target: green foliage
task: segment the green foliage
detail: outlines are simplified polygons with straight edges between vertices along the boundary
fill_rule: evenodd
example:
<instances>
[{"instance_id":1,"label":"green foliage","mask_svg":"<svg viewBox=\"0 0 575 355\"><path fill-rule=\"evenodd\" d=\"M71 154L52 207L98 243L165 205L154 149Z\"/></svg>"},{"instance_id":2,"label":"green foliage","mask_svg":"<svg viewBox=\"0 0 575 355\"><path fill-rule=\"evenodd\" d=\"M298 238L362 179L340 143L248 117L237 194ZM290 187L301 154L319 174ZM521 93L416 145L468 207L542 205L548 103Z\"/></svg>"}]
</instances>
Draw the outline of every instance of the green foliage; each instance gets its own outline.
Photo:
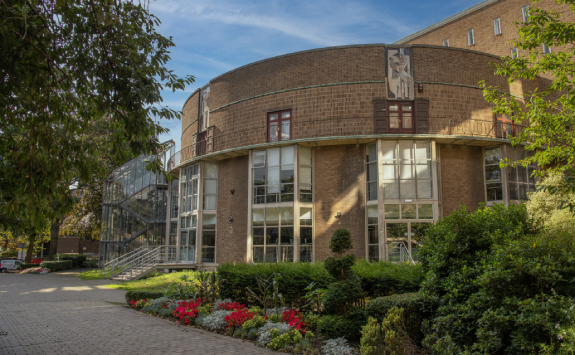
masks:
<instances>
[{"instance_id":1,"label":"green foliage","mask_svg":"<svg viewBox=\"0 0 575 355\"><path fill-rule=\"evenodd\" d=\"M245 329L248 333L253 329L258 329L262 327L266 322L266 321L263 316L259 315L258 315L253 318L249 320L248 320L242 324L242 328Z\"/></svg>"},{"instance_id":2,"label":"green foliage","mask_svg":"<svg viewBox=\"0 0 575 355\"><path fill-rule=\"evenodd\" d=\"M355 341L359 340L361 335L360 332L362 328L367 322L367 317L365 311L361 308L358 307L351 310L343 315L328 315L322 316L318 323L317 328L319 332L329 339L344 337L347 339Z\"/></svg>"},{"instance_id":3,"label":"green foliage","mask_svg":"<svg viewBox=\"0 0 575 355\"><path fill-rule=\"evenodd\" d=\"M356 257L355 254L349 254L349 255L334 257L328 257L324 262L324 267L330 275L338 281L342 281L350 277L353 273L352 269L356 261Z\"/></svg>"},{"instance_id":4,"label":"green foliage","mask_svg":"<svg viewBox=\"0 0 575 355\"><path fill-rule=\"evenodd\" d=\"M217 300L219 296L222 289L222 285L228 280L222 278L220 274L213 271L210 272L202 270L197 274L198 286L198 293L197 297L201 298L203 303L207 302L211 303Z\"/></svg>"},{"instance_id":5,"label":"green foliage","mask_svg":"<svg viewBox=\"0 0 575 355\"><path fill-rule=\"evenodd\" d=\"M428 272L421 291L427 306L435 311L433 322L433 334L427 335L437 340L431 346L438 354L457 353L535 353L541 351L544 346L559 349L565 341L557 338L556 327L565 326L567 330L575 325L573 316L575 285L571 282L575 277L575 246L571 236L539 234L528 216L525 206L512 206L508 208L500 206L479 210L472 214L459 211L445 218L430 229L420 255Z\"/></svg>"},{"instance_id":6,"label":"green foliage","mask_svg":"<svg viewBox=\"0 0 575 355\"><path fill-rule=\"evenodd\" d=\"M313 311L315 307L315 312L321 312L321 307L326 289L316 288L316 282L312 282L303 290L307 291L305 298L306 302L306 307Z\"/></svg>"},{"instance_id":7,"label":"green foliage","mask_svg":"<svg viewBox=\"0 0 575 355\"><path fill-rule=\"evenodd\" d=\"M279 310L283 303L283 297L279 290L279 280L282 278L280 273L275 272L267 279L256 275L256 281L258 285L258 289L254 291L247 287L245 288L250 297L258 302L262 305L264 316L267 316L267 311L270 306L273 305L275 309L275 315L277 319L280 315ZM269 320L272 322L277 322L275 321Z\"/></svg>"},{"instance_id":8,"label":"green foliage","mask_svg":"<svg viewBox=\"0 0 575 355\"><path fill-rule=\"evenodd\" d=\"M73 264L72 260L67 260L63 261L43 261L40 265L40 267L49 269L51 272L55 272L60 271L69 270L73 269Z\"/></svg>"},{"instance_id":9,"label":"green foliage","mask_svg":"<svg viewBox=\"0 0 575 355\"><path fill-rule=\"evenodd\" d=\"M197 287L193 280L186 274L183 274L178 281L170 283L163 293L163 296L172 299L176 299L181 300L194 298L196 295Z\"/></svg>"},{"instance_id":10,"label":"green foliage","mask_svg":"<svg viewBox=\"0 0 575 355\"><path fill-rule=\"evenodd\" d=\"M89 258L84 262L83 267L86 268L97 268L98 266L98 258Z\"/></svg>"},{"instance_id":11,"label":"green foliage","mask_svg":"<svg viewBox=\"0 0 575 355\"><path fill-rule=\"evenodd\" d=\"M423 269L419 263L415 265L407 263L394 263L382 261L374 262L369 262L365 260L359 260L355 265L353 269L357 275L361 278L362 288L365 294L371 297L377 297L395 294L414 292L418 291L425 277Z\"/></svg>"},{"instance_id":12,"label":"green foliage","mask_svg":"<svg viewBox=\"0 0 575 355\"><path fill-rule=\"evenodd\" d=\"M384 353L383 342L383 334L381 330L381 326L378 320L372 317L369 317L368 322L364 327L363 325L361 332L360 349L361 355L378 355Z\"/></svg>"},{"instance_id":13,"label":"green foliage","mask_svg":"<svg viewBox=\"0 0 575 355\"><path fill-rule=\"evenodd\" d=\"M338 228L333 234L329 244L329 247L333 253L339 256L352 249L353 248L352 239L350 232L343 228Z\"/></svg>"},{"instance_id":14,"label":"green foliage","mask_svg":"<svg viewBox=\"0 0 575 355\"><path fill-rule=\"evenodd\" d=\"M87 257L86 255L82 255L80 254L76 255L64 254L59 254L57 259L61 261L66 260L71 260L73 264L73 269L82 268L84 265L85 260L86 262Z\"/></svg>"},{"instance_id":15,"label":"green foliage","mask_svg":"<svg viewBox=\"0 0 575 355\"><path fill-rule=\"evenodd\" d=\"M139 291L128 291L125 295L125 299L127 304L129 304L131 300L140 300L144 299L148 301L151 300L163 297L163 293L161 292Z\"/></svg>"},{"instance_id":16,"label":"green foliage","mask_svg":"<svg viewBox=\"0 0 575 355\"><path fill-rule=\"evenodd\" d=\"M415 342L419 344L423 338L423 334L421 330L422 322L432 314L424 311L424 298L418 293L406 293L387 296L377 298L368 303L366 309L367 315L376 319L381 323L393 308L400 308L404 310L403 318L405 330Z\"/></svg>"},{"instance_id":17,"label":"green foliage","mask_svg":"<svg viewBox=\"0 0 575 355\"><path fill-rule=\"evenodd\" d=\"M323 305L324 309L327 314L342 314L353 307L354 304L358 304L363 298L363 292L361 286L361 281L357 275L353 274L347 279L330 284L324 294L323 301Z\"/></svg>"},{"instance_id":18,"label":"green foliage","mask_svg":"<svg viewBox=\"0 0 575 355\"><path fill-rule=\"evenodd\" d=\"M575 203L575 192L570 192L565 188L560 188L557 193L551 193L550 189L545 189L545 187L552 186L561 186L565 183L562 175L555 173L551 173L537 183L536 192L529 193L529 200L525 204L530 215L536 220L542 224L547 232L553 234L565 232L575 236L575 216L567 209L560 209L565 202L571 203Z\"/></svg>"},{"instance_id":19,"label":"green foliage","mask_svg":"<svg viewBox=\"0 0 575 355\"><path fill-rule=\"evenodd\" d=\"M246 288L257 291L258 287L256 276L266 279L270 278L274 272L280 273L282 278L278 285L278 291L282 294L284 304L289 307L297 309L305 306L306 302L305 298L306 292L305 288L312 282L316 282L317 287L324 288L333 280L327 273L321 263L261 263L256 264L240 263L223 263L218 267L217 271L220 276L228 281L222 285L220 297L232 299L243 304L247 304L251 303Z\"/></svg>"},{"instance_id":20,"label":"green foliage","mask_svg":"<svg viewBox=\"0 0 575 355\"><path fill-rule=\"evenodd\" d=\"M270 333L272 337L271 341L267 345L267 347L277 351L278 350L283 350L287 352L293 352L299 353L305 350L310 348L313 337L313 333L308 331L304 337L297 329L293 329L286 333L281 333L276 329L271 329Z\"/></svg>"},{"instance_id":21,"label":"green foliage","mask_svg":"<svg viewBox=\"0 0 575 355\"><path fill-rule=\"evenodd\" d=\"M17 257L18 253L18 251L14 249L15 250L7 250L0 253L0 259L10 258Z\"/></svg>"},{"instance_id":22,"label":"green foliage","mask_svg":"<svg viewBox=\"0 0 575 355\"><path fill-rule=\"evenodd\" d=\"M502 62L497 65L496 74L507 78L510 84L518 80L535 80L539 84L534 92L524 92L521 100L507 92L502 92L496 87L488 87L483 83L485 98L494 105L494 112L509 114L516 124L527 126L511 139L512 144L526 144L526 149L534 151L534 155L520 160L520 164L536 161L547 169L537 172L540 177L550 170L560 173L566 173L565 183L549 189L551 193L562 192L575 193L575 132L575 83L572 79L575 75L575 48L572 44L575 40L575 32L571 21L572 13L565 14L566 18L554 10L544 10L548 7L531 6L529 10L529 22L517 24L519 36L512 45L518 47L521 54L518 58L504 57ZM556 4L567 4L575 12L575 3L571 0L556 0ZM554 48L552 53L541 55L541 49L544 44ZM575 212L575 202L565 201L571 212ZM516 165L512 162L505 161L502 165Z\"/></svg>"},{"instance_id":23,"label":"green foliage","mask_svg":"<svg viewBox=\"0 0 575 355\"><path fill-rule=\"evenodd\" d=\"M28 264L29 263L22 263L20 267L21 270L24 270L30 268L38 267L41 265L36 263L37 264L32 263Z\"/></svg>"}]
</instances>

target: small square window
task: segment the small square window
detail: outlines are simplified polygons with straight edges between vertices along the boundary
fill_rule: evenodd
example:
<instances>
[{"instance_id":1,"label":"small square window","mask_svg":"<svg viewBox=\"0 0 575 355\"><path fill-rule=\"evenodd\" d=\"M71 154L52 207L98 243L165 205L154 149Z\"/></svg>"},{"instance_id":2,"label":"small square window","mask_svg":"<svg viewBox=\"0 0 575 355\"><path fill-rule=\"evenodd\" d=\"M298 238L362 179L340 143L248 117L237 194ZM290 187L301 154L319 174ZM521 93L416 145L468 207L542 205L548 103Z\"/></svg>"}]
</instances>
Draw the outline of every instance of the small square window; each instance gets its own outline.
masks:
<instances>
[{"instance_id":1,"label":"small square window","mask_svg":"<svg viewBox=\"0 0 575 355\"><path fill-rule=\"evenodd\" d=\"M511 49L511 58L513 59L517 59L519 55L518 54L518 49L519 48L515 47Z\"/></svg>"},{"instance_id":2,"label":"small square window","mask_svg":"<svg viewBox=\"0 0 575 355\"><path fill-rule=\"evenodd\" d=\"M546 44L545 43L542 45L543 49L543 54L550 54L551 52L551 51L550 47Z\"/></svg>"},{"instance_id":3,"label":"small square window","mask_svg":"<svg viewBox=\"0 0 575 355\"><path fill-rule=\"evenodd\" d=\"M500 18L497 18L493 20L494 26L494 30L495 36L501 35L501 29L500 22Z\"/></svg>"},{"instance_id":4,"label":"small square window","mask_svg":"<svg viewBox=\"0 0 575 355\"><path fill-rule=\"evenodd\" d=\"M444 39L443 42L443 46L448 47L449 47L449 39Z\"/></svg>"},{"instance_id":5,"label":"small square window","mask_svg":"<svg viewBox=\"0 0 575 355\"><path fill-rule=\"evenodd\" d=\"M529 12L529 5L527 5L522 7L522 11L523 21L524 23L528 22Z\"/></svg>"},{"instance_id":6,"label":"small square window","mask_svg":"<svg viewBox=\"0 0 575 355\"><path fill-rule=\"evenodd\" d=\"M291 110L279 111L281 112L268 113L267 132L269 142L291 140Z\"/></svg>"},{"instance_id":7,"label":"small square window","mask_svg":"<svg viewBox=\"0 0 575 355\"><path fill-rule=\"evenodd\" d=\"M467 30L468 44L468 46L471 46L475 44L474 39L474 32L472 27L471 29Z\"/></svg>"}]
</instances>

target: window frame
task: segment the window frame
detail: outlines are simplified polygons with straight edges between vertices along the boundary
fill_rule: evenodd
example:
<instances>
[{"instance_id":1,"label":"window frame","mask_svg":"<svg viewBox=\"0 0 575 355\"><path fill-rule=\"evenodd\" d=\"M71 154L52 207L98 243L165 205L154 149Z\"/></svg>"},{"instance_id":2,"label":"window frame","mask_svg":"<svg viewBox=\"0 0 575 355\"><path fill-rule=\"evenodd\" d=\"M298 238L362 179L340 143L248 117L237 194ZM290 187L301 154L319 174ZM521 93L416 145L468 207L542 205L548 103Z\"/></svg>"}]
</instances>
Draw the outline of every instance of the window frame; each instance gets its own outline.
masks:
<instances>
[{"instance_id":1,"label":"window frame","mask_svg":"<svg viewBox=\"0 0 575 355\"><path fill-rule=\"evenodd\" d=\"M511 50L511 57L512 59L516 59L520 56L519 55L518 47L512 47Z\"/></svg>"},{"instance_id":2,"label":"window frame","mask_svg":"<svg viewBox=\"0 0 575 355\"><path fill-rule=\"evenodd\" d=\"M445 47L449 47L449 39L447 38L445 39L443 39L443 46Z\"/></svg>"},{"instance_id":3,"label":"window frame","mask_svg":"<svg viewBox=\"0 0 575 355\"><path fill-rule=\"evenodd\" d=\"M388 101L387 105L388 119L388 133L415 134L415 101ZM411 114L411 129L406 129L403 127L404 119L403 114L408 112L400 108L407 104L411 105L411 109L409 112ZM398 105L398 114L400 128L391 128L391 116L392 112L397 112L395 111L391 111L391 105Z\"/></svg>"},{"instance_id":4,"label":"window frame","mask_svg":"<svg viewBox=\"0 0 575 355\"><path fill-rule=\"evenodd\" d=\"M287 141L282 138L282 131L284 122L289 122L289 136L287 140L292 140L292 109L287 109L285 110L275 111L267 113L267 142L276 142ZM277 127L277 139L272 141L271 132L271 122L272 124L271 115L278 114L278 119L272 122L277 122L278 126ZM289 118L282 118L282 114L289 111Z\"/></svg>"},{"instance_id":5,"label":"window frame","mask_svg":"<svg viewBox=\"0 0 575 355\"><path fill-rule=\"evenodd\" d=\"M504 168L500 168L499 165L500 162L503 158L503 152L501 146L497 146L493 147L483 147L483 174L485 197L485 202L489 205L496 203L507 202L505 197L506 193L505 188L504 174L505 174ZM489 200L488 193L488 185L501 185L501 199ZM499 167L500 175L500 181L487 181L487 167L495 166ZM486 159L486 151L497 149L499 152L499 161L496 163L487 164Z\"/></svg>"},{"instance_id":6,"label":"window frame","mask_svg":"<svg viewBox=\"0 0 575 355\"><path fill-rule=\"evenodd\" d=\"M474 34L474 30L475 29L471 28L467 30L467 32L468 46L472 46L475 45Z\"/></svg>"},{"instance_id":7,"label":"window frame","mask_svg":"<svg viewBox=\"0 0 575 355\"><path fill-rule=\"evenodd\" d=\"M551 54L551 50L550 46L549 46L545 43L542 44L543 55L550 54Z\"/></svg>"},{"instance_id":8,"label":"window frame","mask_svg":"<svg viewBox=\"0 0 575 355\"><path fill-rule=\"evenodd\" d=\"M495 120L497 125L496 128L497 130L500 126L501 128L501 138L506 139L510 139L507 137L512 137L516 136L516 127L511 117L513 117L506 114L499 113L495 113ZM510 133L509 131L507 128L510 128ZM505 127L507 129L502 129Z\"/></svg>"},{"instance_id":9,"label":"window frame","mask_svg":"<svg viewBox=\"0 0 575 355\"><path fill-rule=\"evenodd\" d=\"M529 5L526 5L521 8L522 12L522 14L523 22L526 23L529 21Z\"/></svg>"},{"instance_id":10,"label":"window frame","mask_svg":"<svg viewBox=\"0 0 575 355\"><path fill-rule=\"evenodd\" d=\"M253 236L255 236L254 229L263 229L263 244L258 244L252 243L252 259L254 263L281 262L295 262L296 244L295 221L296 217L295 208L294 206L277 207L267 206L262 206L262 208L252 208L251 213L251 232ZM268 226L267 215L268 217L268 211L273 209L278 209L278 214L277 225L272 225ZM292 233L292 244L282 244L282 229L284 228L291 229ZM283 224L282 215L282 209L292 209L292 224ZM272 229L276 228L278 232L277 239L277 244L272 244L268 245L268 228ZM263 225L253 225L254 220L253 217L256 210L263 211ZM268 261L266 257L266 252L269 247L271 249L276 248L276 261ZM283 248L291 248L292 252L292 259L281 259ZM255 260L255 248L263 248L263 260ZM300 218L298 211L297 218Z\"/></svg>"},{"instance_id":11,"label":"window frame","mask_svg":"<svg viewBox=\"0 0 575 355\"><path fill-rule=\"evenodd\" d=\"M493 19L494 26L494 30L495 36L500 36L502 33L501 26L500 17L496 17L498 18Z\"/></svg>"},{"instance_id":12,"label":"window frame","mask_svg":"<svg viewBox=\"0 0 575 355\"><path fill-rule=\"evenodd\" d=\"M270 148L262 150L254 150L254 152L264 152L264 166L254 166L253 160L250 169L252 169L251 186L253 192L251 205L265 205L279 203L289 203L293 204L296 198L296 187L299 188L296 184L296 168L295 161L297 152L296 145L289 145L287 146ZM279 181L278 185L268 185L269 173L269 168L279 168ZM270 167L268 164L268 157L269 151L275 149L279 149L279 161L277 166L275 165ZM282 149L286 149L292 147L295 160L288 164L283 164L282 153ZM293 182L282 182L282 167L288 167L293 166ZM263 185L255 185L255 169L264 169ZM268 190L270 186L278 186L277 200L275 201L268 202L268 195L271 196ZM292 187L292 193L283 193L282 189L290 184ZM264 196L256 193L257 189L264 187ZM291 196L291 200L283 200L283 196ZM263 200L259 200L258 198L263 198Z\"/></svg>"}]
</instances>

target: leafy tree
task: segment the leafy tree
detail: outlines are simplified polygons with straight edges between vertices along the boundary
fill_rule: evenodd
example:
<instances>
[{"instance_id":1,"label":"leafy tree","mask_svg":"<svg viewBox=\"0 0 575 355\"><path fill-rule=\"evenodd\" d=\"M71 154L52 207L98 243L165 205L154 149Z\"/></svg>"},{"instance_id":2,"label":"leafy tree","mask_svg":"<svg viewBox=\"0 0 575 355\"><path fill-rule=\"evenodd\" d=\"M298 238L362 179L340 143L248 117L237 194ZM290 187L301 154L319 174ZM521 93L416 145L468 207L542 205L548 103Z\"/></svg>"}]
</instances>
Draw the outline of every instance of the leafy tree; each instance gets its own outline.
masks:
<instances>
[{"instance_id":1,"label":"leafy tree","mask_svg":"<svg viewBox=\"0 0 575 355\"><path fill-rule=\"evenodd\" d=\"M496 74L508 78L509 84L519 79L533 79L543 78L540 83L548 81L548 84L540 85L538 89L530 93L524 93L524 98L517 98L510 94L499 91L497 87L488 87L483 83L484 95L489 102L493 103L495 112L511 115L514 123L527 126L516 137L511 138L512 144L526 144L526 149L535 151L534 155L517 162L524 165L529 162L535 162L549 170L565 174L565 184L547 187L553 193L561 190L575 192L575 132L573 128L575 124L575 53L575 24L563 21L561 14L553 10L549 11L531 6L529 12L529 21L525 23L517 23L519 38L514 41L514 46L518 47L522 55L517 58L504 57L502 63L497 65ZM575 0L554 0L558 4L567 4L575 12ZM555 50L549 54L541 55L543 45L552 46ZM573 202L566 202L565 206L569 206L571 211L575 211ZM516 164L507 160L500 164L513 166ZM538 175L543 176L542 170Z\"/></svg>"},{"instance_id":2,"label":"leafy tree","mask_svg":"<svg viewBox=\"0 0 575 355\"><path fill-rule=\"evenodd\" d=\"M46 221L56 222L73 207L75 202L72 186L92 181L95 175L105 171L100 158L102 148L109 151L116 161L125 161L131 156L158 151L160 145L155 137L166 131L153 118L180 118L180 113L162 105L161 90L166 89L178 90L193 82L193 77L179 78L165 66L169 59L169 48L175 46L171 38L166 38L155 31L160 21L143 6L132 1L92 0L30 0L16 1L0 0L0 95L3 101L0 107L0 177L0 191L4 202L0 208L0 223L6 227L43 229ZM109 140L101 147L90 138L90 130L103 119L109 124ZM155 171L161 166L158 161L148 167Z\"/></svg>"}]
</instances>

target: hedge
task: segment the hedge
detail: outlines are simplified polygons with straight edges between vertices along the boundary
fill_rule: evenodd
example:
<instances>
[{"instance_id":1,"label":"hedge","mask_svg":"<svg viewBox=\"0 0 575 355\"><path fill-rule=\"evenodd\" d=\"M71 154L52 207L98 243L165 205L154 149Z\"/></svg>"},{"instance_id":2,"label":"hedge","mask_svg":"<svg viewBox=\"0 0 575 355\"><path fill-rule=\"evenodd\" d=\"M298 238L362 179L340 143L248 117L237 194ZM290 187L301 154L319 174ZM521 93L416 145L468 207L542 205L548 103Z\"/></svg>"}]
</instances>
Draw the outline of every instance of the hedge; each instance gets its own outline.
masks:
<instances>
[{"instance_id":1,"label":"hedge","mask_svg":"<svg viewBox=\"0 0 575 355\"><path fill-rule=\"evenodd\" d=\"M49 269L52 272L62 271L65 270L69 270L73 268L73 264L72 260L67 260L63 261L43 261L40 265L40 267Z\"/></svg>"},{"instance_id":2,"label":"hedge","mask_svg":"<svg viewBox=\"0 0 575 355\"><path fill-rule=\"evenodd\" d=\"M318 323L318 331L328 339L332 339L342 337L352 341L359 341L361 336L361 330L363 326L367 324L367 319L366 312L361 308L355 308L343 315L325 315L321 317Z\"/></svg>"},{"instance_id":3,"label":"hedge","mask_svg":"<svg viewBox=\"0 0 575 355\"><path fill-rule=\"evenodd\" d=\"M248 298L246 291L246 287L248 287L259 295L259 289L256 279L256 275L267 279L272 273L279 272L281 276L279 283L279 292L282 294L285 305L293 308L300 308L306 304L304 297L307 291L303 290L312 282L316 282L318 287L325 288L331 283L335 281L326 271L321 263L264 263L258 264L236 263L224 263L218 267L217 271L221 278L227 280L223 283L220 295L221 299L229 298L234 300L243 304L253 303L255 301Z\"/></svg>"},{"instance_id":4,"label":"hedge","mask_svg":"<svg viewBox=\"0 0 575 355\"><path fill-rule=\"evenodd\" d=\"M38 267L41 265L37 263L22 263L20 266L20 270L25 270L25 269Z\"/></svg>"},{"instance_id":5,"label":"hedge","mask_svg":"<svg viewBox=\"0 0 575 355\"><path fill-rule=\"evenodd\" d=\"M163 292L143 291L137 291L133 290L135 291L130 291L126 292L125 297L126 303L128 303L128 305L131 300L150 300L159 298L163 297Z\"/></svg>"},{"instance_id":6,"label":"hedge","mask_svg":"<svg viewBox=\"0 0 575 355\"><path fill-rule=\"evenodd\" d=\"M403 308L407 333L411 336L414 341L419 344L423 338L423 334L421 330L421 325L424 319L428 318L432 315L427 313L423 310L423 297L418 293L406 293L380 297L375 299L367 304L366 311L368 317L372 317L382 322L389 310L394 307Z\"/></svg>"},{"instance_id":7,"label":"hedge","mask_svg":"<svg viewBox=\"0 0 575 355\"><path fill-rule=\"evenodd\" d=\"M419 290L424 277L423 268L419 265L413 265L405 263L395 263L379 261L380 262L367 262L365 259L357 262L354 268L355 273L361 278L362 288L367 297L373 298L396 294L415 292Z\"/></svg>"},{"instance_id":8,"label":"hedge","mask_svg":"<svg viewBox=\"0 0 575 355\"><path fill-rule=\"evenodd\" d=\"M88 258L85 262L84 260L83 267L86 268L98 268L98 258Z\"/></svg>"},{"instance_id":9,"label":"hedge","mask_svg":"<svg viewBox=\"0 0 575 355\"><path fill-rule=\"evenodd\" d=\"M73 269L82 268L84 265L85 260L86 262L87 257L86 255L78 254L74 255L66 254L61 254L58 256L60 261L71 260L73 264Z\"/></svg>"}]
</instances>

